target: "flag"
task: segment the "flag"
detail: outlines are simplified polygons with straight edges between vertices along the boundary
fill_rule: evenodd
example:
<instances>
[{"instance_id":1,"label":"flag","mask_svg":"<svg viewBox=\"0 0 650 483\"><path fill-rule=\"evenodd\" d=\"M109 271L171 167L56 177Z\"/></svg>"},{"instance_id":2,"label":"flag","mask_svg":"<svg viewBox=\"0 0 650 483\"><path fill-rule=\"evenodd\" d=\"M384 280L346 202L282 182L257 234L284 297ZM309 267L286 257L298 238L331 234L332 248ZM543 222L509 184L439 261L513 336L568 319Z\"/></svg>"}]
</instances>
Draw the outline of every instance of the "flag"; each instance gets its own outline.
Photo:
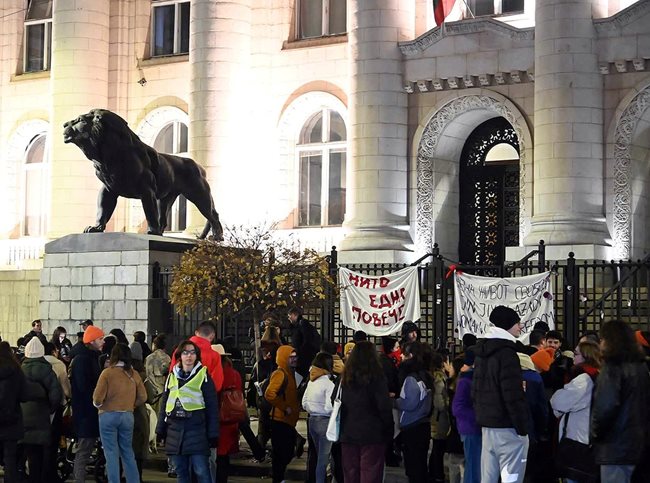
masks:
<instances>
[{"instance_id":1,"label":"flag","mask_svg":"<svg viewBox=\"0 0 650 483\"><path fill-rule=\"evenodd\" d=\"M444 21L451 11L454 5L456 0L433 0L434 15L435 21L437 25L441 25Z\"/></svg>"}]
</instances>

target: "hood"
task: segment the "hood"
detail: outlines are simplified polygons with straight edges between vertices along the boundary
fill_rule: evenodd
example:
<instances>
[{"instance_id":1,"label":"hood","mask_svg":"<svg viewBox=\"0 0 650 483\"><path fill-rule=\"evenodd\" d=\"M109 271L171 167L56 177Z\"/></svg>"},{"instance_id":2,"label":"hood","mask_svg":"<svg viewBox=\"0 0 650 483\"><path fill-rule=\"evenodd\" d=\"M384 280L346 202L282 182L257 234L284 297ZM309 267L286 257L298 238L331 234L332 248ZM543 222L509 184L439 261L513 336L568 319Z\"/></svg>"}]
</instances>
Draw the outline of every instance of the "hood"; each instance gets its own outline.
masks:
<instances>
[{"instance_id":1,"label":"hood","mask_svg":"<svg viewBox=\"0 0 650 483\"><path fill-rule=\"evenodd\" d=\"M202 354L208 351L212 351L210 342L208 340L201 337L194 335L196 336L191 336L189 340L196 344L199 348Z\"/></svg>"},{"instance_id":2,"label":"hood","mask_svg":"<svg viewBox=\"0 0 650 483\"><path fill-rule=\"evenodd\" d=\"M529 370L536 371L535 366L529 355L522 353L518 352L517 354L519 358L521 370Z\"/></svg>"},{"instance_id":3,"label":"hood","mask_svg":"<svg viewBox=\"0 0 650 483\"><path fill-rule=\"evenodd\" d=\"M276 363L278 366L286 371L290 371L289 364L289 355L295 350L292 346L288 345L283 345L278 348L276 355Z\"/></svg>"},{"instance_id":4,"label":"hood","mask_svg":"<svg viewBox=\"0 0 650 483\"><path fill-rule=\"evenodd\" d=\"M488 331L484 336L485 339L502 339L512 341L513 343L517 341L515 337L507 331L501 328L495 326L491 326Z\"/></svg>"},{"instance_id":5,"label":"hood","mask_svg":"<svg viewBox=\"0 0 650 483\"><path fill-rule=\"evenodd\" d=\"M481 339L474 348L475 356L478 357L488 357L499 351L504 349L511 350L516 352L516 346L513 341L497 338L493 339Z\"/></svg>"},{"instance_id":6,"label":"hood","mask_svg":"<svg viewBox=\"0 0 650 483\"><path fill-rule=\"evenodd\" d=\"M317 367L313 366L310 368L309 375L309 379L310 381L314 381L319 378L323 376L328 376L331 374L325 369L324 369Z\"/></svg>"}]
</instances>

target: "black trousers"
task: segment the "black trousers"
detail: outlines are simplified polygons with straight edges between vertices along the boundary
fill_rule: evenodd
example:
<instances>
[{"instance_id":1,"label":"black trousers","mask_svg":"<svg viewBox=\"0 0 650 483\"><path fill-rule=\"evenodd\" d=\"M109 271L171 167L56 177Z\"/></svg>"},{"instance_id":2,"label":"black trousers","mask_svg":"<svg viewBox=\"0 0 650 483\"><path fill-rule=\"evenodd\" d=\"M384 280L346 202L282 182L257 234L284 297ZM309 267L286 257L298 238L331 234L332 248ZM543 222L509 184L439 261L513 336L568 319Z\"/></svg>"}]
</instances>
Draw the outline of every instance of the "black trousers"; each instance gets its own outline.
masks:
<instances>
[{"instance_id":1,"label":"black trousers","mask_svg":"<svg viewBox=\"0 0 650 483\"><path fill-rule=\"evenodd\" d=\"M431 434L431 424L427 421L411 427L406 428L401 431L402 437L405 472L408 478L409 483L427 483L428 479L427 456Z\"/></svg>"},{"instance_id":2,"label":"black trousers","mask_svg":"<svg viewBox=\"0 0 650 483\"><path fill-rule=\"evenodd\" d=\"M332 467L332 472L336 483L344 483L344 477L342 459L342 448L340 442L332 443L331 455Z\"/></svg>"},{"instance_id":3,"label":"black trousers","mask_svg":"<svg viewBox=\"0 0 650 483\"><path fill-rule=\"evenodd\" d=\"M432 481L436 483L445 481L444 464L444 455L446 447L446 439L432 439L432 450L429 459L429 474ZM405 448L405 443L403 438L403 444Z\"/></svg>"},{"instance_id":4,"label":"black trousers","mask_svg":"<svg viewBox=\"0 0 650 483\"><path fill-rule=\"evenodd\" d=\"M296 439L296 432L294 427L286 423L272 420L271 423L272 462L272 473L273 483L281 483L284 479L286 468L293 458L295 453Z\"/></svg>"},{"instance_id":5,"label":"black trousers","mask_svg":"<svg viewBox=\"0 0 650 483\"><path fill-rule=\"evenodd\" d=\"M255 459L260 460L264 457L266 453L264 447L260 443L258 439L255 435L250 426L250 421L248 417L245 420L239 423L239 429L242 435L249 446Z\"/></svg>"},{"instance_id":6,"label":"black trousers","mask_svg":"<svg viewBox=\"0 0 650 483\"><path fill-rule=\"evenodd\" d=\"M18 464L17 441L13 440L5 440L0 442L3 449L4 477L6 483L18 483L18 470L17 472Z\"/></svg>"},{"instance_id":7,"label":"black trousers","mask_svg":"<svg viewBox=\"0 0 650 483\"><path fill-rule=\"evenodd\" d=\"M230 460L229 455L224 455L222 456L217 456L216 460L217 464L216 483L227 483L230 467Z\"/></svg>"},{"instance_id":8,"label":"black trousers","mask_svg":"<svg viewBox=\"0 0 650 483\"><path fill-rule=\"evenodd\" d=\"M315 450L315 444L313 440L309 431L309 417L307 420L307 437L308 443L307 458L307 483L316 483L316 469L317 465L318 457Z\"/></svg>"},{"instance_id":9,"label":"black trousers","mask_svg":"<svg viewBox=\"0 0 650 483\"><path fill-rule=\"evenodd\" d=\"M29 483L41 483L48 480L48 475L49 453L50 449L49 446L42 445L24 444L25 453L29 467Z\"/></svg>"}]
</instances>

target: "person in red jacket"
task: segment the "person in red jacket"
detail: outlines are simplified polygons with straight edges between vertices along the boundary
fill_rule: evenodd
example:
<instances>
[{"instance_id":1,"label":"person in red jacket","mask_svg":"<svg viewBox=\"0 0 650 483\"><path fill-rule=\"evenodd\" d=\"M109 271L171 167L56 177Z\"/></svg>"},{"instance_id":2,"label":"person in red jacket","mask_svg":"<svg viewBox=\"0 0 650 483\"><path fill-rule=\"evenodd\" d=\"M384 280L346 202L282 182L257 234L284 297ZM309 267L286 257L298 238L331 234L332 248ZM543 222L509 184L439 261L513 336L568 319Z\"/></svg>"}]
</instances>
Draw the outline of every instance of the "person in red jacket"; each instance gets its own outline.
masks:
<instances>
[{"instance_id":1,"label":"person in red jacket","mask_svg":"<svg viewBox=\"0 0 650 483\"><path fill-rule=\"evenodd\" d=\"M227 422L222 419L220 421L220 436L217 449L217 474L216 483L227 483L230 464L230 460L229 455L239 452L239 422ZM222 392L218 395L221 402L221 395L226 391L235 391L240 393L243 401L243 386L241 376L238 371L233 368L232 362L227 356L231 354L226 353L222 344L217 344L212 346L215 351L222 356L224 378Z\"/></svg>"},{"instance_id":2,"label":"person in red jacket","mask_svg":"<svg viewBox=\"0 0 650 483\"><path fill-rule=\"evenodd\" d=\"M215 339L216 331L215 326L209 321L203 321L197 328L194 335L189 340L196 344L201 351L201 362L203 366L207 367L210 376L215 385L217 392L220 392L223 386L224 376L221 359L221 355L211 349L211 342ZM174 367L177 362L174 357L172 359L170 369Z\"/></svg>"}]
</instances>

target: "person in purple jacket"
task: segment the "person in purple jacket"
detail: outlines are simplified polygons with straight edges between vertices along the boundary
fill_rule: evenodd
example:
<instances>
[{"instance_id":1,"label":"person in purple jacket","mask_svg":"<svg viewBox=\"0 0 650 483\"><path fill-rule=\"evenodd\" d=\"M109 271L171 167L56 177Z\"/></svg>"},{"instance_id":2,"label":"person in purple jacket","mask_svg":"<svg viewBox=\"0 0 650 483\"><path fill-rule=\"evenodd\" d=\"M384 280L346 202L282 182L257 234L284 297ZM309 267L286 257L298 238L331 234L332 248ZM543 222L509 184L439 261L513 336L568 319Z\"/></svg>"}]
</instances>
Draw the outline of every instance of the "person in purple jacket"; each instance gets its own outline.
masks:
<instances>
[{"instance_id":1,"label":"person in purple jacket","mask_svg":"<svg viewBox=\"0 0 650 483\"><path fill-rule=\"evenodd\" d=\"M472 348L468 348L465 353L464 365L458 378L455 395L452 404L452 412L456 420L459 433L463 444L465 460L464 483L480 483L481 475L480 467L481 461L482 440L481 429L476 422L475 413L471 396L471 389L474 370L473 368L475 356Z\"/></svg>"}]
</instances>

